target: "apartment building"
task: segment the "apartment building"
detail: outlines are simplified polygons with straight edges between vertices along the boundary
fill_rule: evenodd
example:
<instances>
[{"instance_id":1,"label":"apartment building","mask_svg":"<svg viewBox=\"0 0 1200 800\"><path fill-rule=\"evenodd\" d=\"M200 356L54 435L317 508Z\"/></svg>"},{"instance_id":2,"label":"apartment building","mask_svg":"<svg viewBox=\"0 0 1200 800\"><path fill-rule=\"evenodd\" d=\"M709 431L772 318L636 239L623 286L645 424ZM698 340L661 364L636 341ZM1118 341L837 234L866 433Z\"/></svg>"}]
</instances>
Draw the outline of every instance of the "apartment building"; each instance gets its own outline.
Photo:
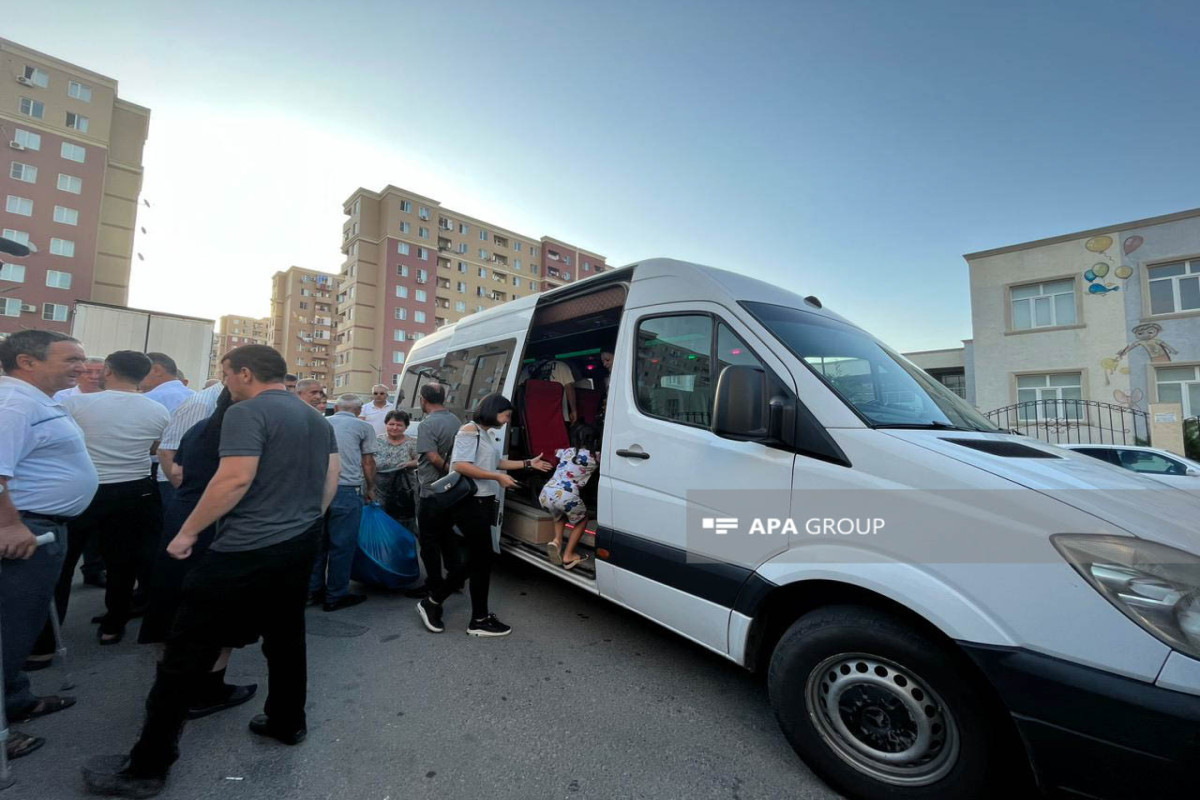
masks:
<instances>
[{"instance_id":1,"label":"apartment building","mask_svg":"<svg viewBox=\"0 0 1200 800\"><path fill-rule=\"evenodd\" d=\"M508 301L570 283L606 270L605 257L551 237L521 234L441 206L440 202L391 185L378 192L359 187L345 202L342 247L345 257L338 291L334 383L336 390L364 393L375 383L396 384L412 343L441 326Z\"/></svg>"},{"instance_id":2,"label":"apartment building","mask_svg":"<svg viewBox=\"0 0 1200 800\"><path fill-rule=\"evenodd\" d=\"M209 377L221 377L221 372L219 359L232 348L247 344L258 344L273 345L271 330L272 317L254 318L236 315L224 315L219 318L213 342L212 361L210 365Z\"/></svg>"},{"instance_id":3,"label":"apartment building","mask_svg":"<svg viewBox=\"0 0 1200 800\"><path fill-rule=\"evenodd\" d=\"M5 199L0 218L3 237L34 246L37 251L20 260L6 255L0 271L0 334L33 327L69 331L71 310L76 300L91 300L119 306L127 305L134 233L143 172L142 155L151 111L118 97L118 81L0 38L0 151L7 155L0 179L0 195Z\"/></svg>"},{"instance_id":4,"label":"apartment building","mask_svg":"<svg viewBox=\"0 0 1200 800\"><path fill-rule=\"evenodd\" d=\"M332 378L331 362L335 330L335 297L338 281L335 274L293 266L284 271L276 272L272 279L271 314L269 326L270 344L285 357L289 371L301 378L314 378L327 384Z\"/></svg>"},{"instance_id":5,"label":"apartment building","mask_svg":"<svg viewBox=\"0 0 1200 800\"><path fill-rule=\"evenodd\" d=\"M1185 418L1200 415L1200 208L1072 233L965 255L970 274L973 333L971 363L976 405L985 412L1021 402L1024 416L1052 414L1061 407L1073 422L1079 405L1098 402L1145 412L1156 403L1179 404Z\"/></svg>"}]
</instances>

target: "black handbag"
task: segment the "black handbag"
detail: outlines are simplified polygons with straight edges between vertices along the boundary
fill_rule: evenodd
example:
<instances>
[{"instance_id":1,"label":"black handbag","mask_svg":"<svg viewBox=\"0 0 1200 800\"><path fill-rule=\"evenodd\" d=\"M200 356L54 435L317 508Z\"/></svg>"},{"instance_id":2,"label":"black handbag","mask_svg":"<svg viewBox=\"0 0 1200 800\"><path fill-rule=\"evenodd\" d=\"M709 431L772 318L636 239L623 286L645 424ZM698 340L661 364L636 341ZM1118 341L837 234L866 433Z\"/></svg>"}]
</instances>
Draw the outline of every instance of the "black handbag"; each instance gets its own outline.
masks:
<instances>
[{"instance_id":1,"label":"black handbag","mask_svg":"<svg viewBox=\"0 0 1200 800\"><path fill-rule=\"evenodd\" d=\"M473 479L458 472L452 471L446 475L433 482L429 486L430 494L422 498L422 502L431 506L434 511L445 512L456 506L466 499L475 495L477 487Z\"/></svg>"}]
</instances>

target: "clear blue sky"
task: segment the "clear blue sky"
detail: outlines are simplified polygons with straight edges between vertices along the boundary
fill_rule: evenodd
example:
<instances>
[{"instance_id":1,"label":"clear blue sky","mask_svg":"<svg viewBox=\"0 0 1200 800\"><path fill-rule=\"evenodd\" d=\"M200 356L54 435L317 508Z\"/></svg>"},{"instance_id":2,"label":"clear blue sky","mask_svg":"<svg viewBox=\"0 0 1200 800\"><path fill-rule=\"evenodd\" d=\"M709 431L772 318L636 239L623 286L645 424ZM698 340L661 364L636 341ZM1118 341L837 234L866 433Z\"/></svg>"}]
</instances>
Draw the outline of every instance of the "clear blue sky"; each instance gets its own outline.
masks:
<instances>
[{"instance_id":1,"label":"clear blue sky","mask_svg":"<svg viewBox=\"0 0 1200 800\"><path fill-rule=\"evenodd\" d=\"M613 265L660 255L719 265L814 295L903 350L954 346L971 332L964 253L1200 206L1200 35L1200 4L1184 2L653 2L488 2L296 3L218 0L206 3L106 3L104 20L93 2L32 3L5 19L3 36L119 79L122 97L152 108L142 217L130 304L206 316L268 313L269 275L291 264L338 270L342 202L357 186L404 185L449 207L533 235L548 234L604 254Z\"/></svg>"}]
</instances>

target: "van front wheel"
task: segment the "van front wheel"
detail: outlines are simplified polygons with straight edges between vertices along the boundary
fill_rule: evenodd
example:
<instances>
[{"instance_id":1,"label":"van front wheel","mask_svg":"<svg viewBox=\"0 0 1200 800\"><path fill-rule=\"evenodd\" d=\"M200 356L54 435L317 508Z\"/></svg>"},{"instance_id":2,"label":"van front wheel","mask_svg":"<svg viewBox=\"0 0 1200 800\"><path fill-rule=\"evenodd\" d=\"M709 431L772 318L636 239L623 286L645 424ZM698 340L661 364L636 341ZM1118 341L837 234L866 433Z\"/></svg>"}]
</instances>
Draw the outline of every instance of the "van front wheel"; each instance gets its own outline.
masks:
<instances>
[{"instance_id":1,"label":"van front wheel","mask_svg":"<svg viewBox=\"0 0 1200 800\"><path fill-rule=\"evenodd\" d=\"M782 729L799 756L830 785L856 800L988 797L1000 790L995 779L1009 751L1002 723L987 706L974 675L959 653L894 616L867 607L839 606L812 611L795 622L781 638L771 658L768 680L771 702Z\"/></svg>"}]
</instances>

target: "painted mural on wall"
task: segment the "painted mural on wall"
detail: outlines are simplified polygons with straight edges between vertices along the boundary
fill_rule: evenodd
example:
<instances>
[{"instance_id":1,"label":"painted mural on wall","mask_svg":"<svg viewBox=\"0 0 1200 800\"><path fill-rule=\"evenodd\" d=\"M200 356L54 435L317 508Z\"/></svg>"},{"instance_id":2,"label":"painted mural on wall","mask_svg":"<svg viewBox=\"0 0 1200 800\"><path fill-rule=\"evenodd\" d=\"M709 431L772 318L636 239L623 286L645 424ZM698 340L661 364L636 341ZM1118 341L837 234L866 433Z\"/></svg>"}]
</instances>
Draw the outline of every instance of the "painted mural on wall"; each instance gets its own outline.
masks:
<instances>
[{"instance_id":1,"label":"painted mural on wall","mask_svg":"<svg viewBox=\"0 0 1200 800\"><path fill-rule=\"evenodd\" d=\"M1105 384L1110 385L1110 376L1118 372L1125 375L1130 374L1129 366L1121 363L1132 351L1139 349L1144 350L1152 364L1171 363L1171 354L1178 355L1179 351L1158 337L1162 330L1158 323L1142 323L1131 329L1135 339L1112 357L1101 359L1100 364L1105 374ZM1120 404L1136 408L1143 398L1142 389L1134 389L1130 394L1119 389L1114 391L1114 398Z\"/></svg>"},{"instance_id":2,"label":"painted mural on wall","mask_svg":"<svg viewBox=\"0 0 1200 800\"><path fill-rule=\"evenodd\" d=\"M1114 390L1113 397L1117 404L1127 408L1141 410L1141 403L1144 398L1144 394L1141 388L1135 388L1133 391L1128 393L1120 389Z\"/></svg>"},{"instance_id":3,"label":"painted mural on wall","mask_svg":"<svg viewBox=\"0 0 1200 800\"><path fill-rule=\"evenodd\" d=\"M1123 282L1133 275L1133 267L1123 263L1118 264L1108 252L1115 242L1112 236L1101 235L1089 238L1084 244L1086 250L1101 257L1106 260L1094 262L1091 267L1084 271L1083 275L1088 284L1087 291L1089 295L1106 295L1120 290L1120 285L1109 280L1109 274ZM1122 243L1123 256L1128 256L1140 247L1144 242L1144 237L1137 235L1133 235L1126 238Z\"/></svg>"}]
</instances>

